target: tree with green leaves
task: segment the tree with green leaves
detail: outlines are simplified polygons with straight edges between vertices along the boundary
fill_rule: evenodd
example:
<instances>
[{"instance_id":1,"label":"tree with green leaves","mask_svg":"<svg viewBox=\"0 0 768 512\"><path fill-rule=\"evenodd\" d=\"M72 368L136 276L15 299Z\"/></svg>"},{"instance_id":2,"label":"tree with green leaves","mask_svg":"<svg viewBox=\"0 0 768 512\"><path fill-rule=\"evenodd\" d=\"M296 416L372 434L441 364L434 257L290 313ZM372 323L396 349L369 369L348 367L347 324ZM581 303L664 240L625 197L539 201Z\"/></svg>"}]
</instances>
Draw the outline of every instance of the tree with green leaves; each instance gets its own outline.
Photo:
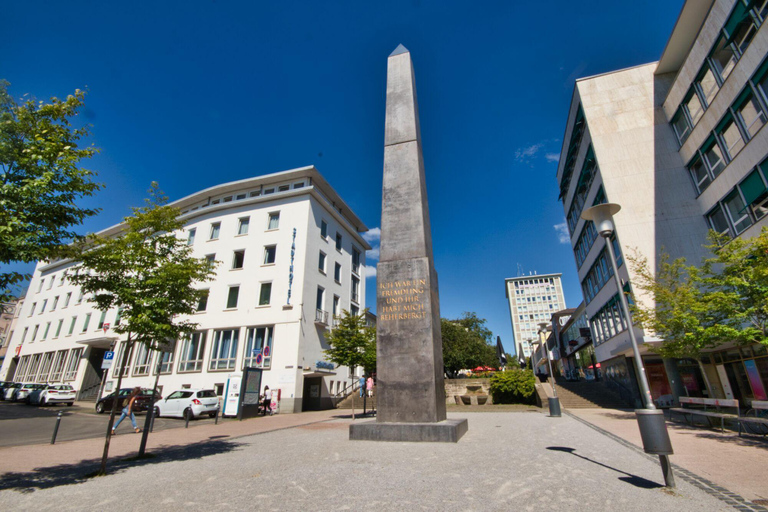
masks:
<instances>
[{"instance_id":1,"label":"tree with green leaves","mask_svg":"<svg viewBox=\"0 0 768 512\"><path fill-rule=\"evenodd\" d=\"M494 346L491 345L492 333L485 325L486 320L479 318L475 312L465 312L461 318L453 320L441 319L441 331L443 347L443 361L446 373L451 377L455 378L460 369L470 369L479 366L487 366L494 367L498 366L498 360Z\"/></svg>"},{"instance_id":2,"label":"tree with green leaves","mask_svg":"<svg viewBox=\"0 0 768 512\"><path fill-rule=\"evenodd\" d=\"M83 208L76 203L82 198L93 195L102 186L93 181L96 172L80 167L81 161L91 157L98 151L92 147L81 147L82 141L88 134L88 126L77 128L71 124L82 107L85 92L78 90L64 100L52 98L48 104L30 99L18 105L8 93L8 81L0 81L0 264L48 260L67 255L69 243L80 238L73 228L81 223L84 219L97 213L97 209ZM0 302L7 302L14 294L14 288L30 276L18 272L6 271L0 274Z\"/></svg>"},{"instance_id":3,"label":"tree with green leaves","mask_svg":"<svg viewBox=\"0 0 768 512\"><path fill-rule=\"evenodd\" d=\"M365 316L367 309L361 315L353 315L344 310L336 327L325 335L325 339L330 347L324 351L329 361L339 366L354 367L362 367L365 373L370 375L376 371L376 328L368 325Z\"/></svg>"},{"instance_id":4,"label":"tree with green leaves","mask_svg":"<svg viewBox=\"0 0 768 512\"><path fill-rule=\"evenodd\" d=\"M199 301L206 292L198 288L199 284L213 278L213 266L204 259L192 257L192 249L178 234L184 225L178 209L167 205L167 199L159 189L157 183L153 183L144 207L133 208L133 215L124 219L121 231L102 236L92 235L81 244L78 258L80 263L68 278L86 294L91 294L98 310L117 309L121 311L120 323L113 328L116 333L125 336L122 361L117 362L119 368L125 368L132 348L137 343L144 344L148 350L157 350L169 340L177 340L192 333L198 325L185 318L195 312ZM109 420L101 471L105 472L112 426L117 408L115 399ZM122 371L118 375L117 390L121 388L122 376Z\"/></svg>"},{"instance_id":5,"label":"tree with green leaves","mask_svg":"<svg viewBox=\"0 0 768 512\"><path fill-rule=\"evenodd\" d=\"M638 303L632 306L634 319L663 341L652 350L667 358L690 358L698 361L711 396L712 391L701 361L701 352L713 349L724 343L733 342L739 345L757 343L768 345L768 228L764 228L758 236L750 239L737 238L731 239L710 231L708 248L712 254L700 267L687 264L683 257L670 262L670 256L662 249L656 269L651 268L646 258L637 254L628 257L631 266L637 277L633 282L636 289L652 298L649 304Z\"/></svg>"}]
</instances>

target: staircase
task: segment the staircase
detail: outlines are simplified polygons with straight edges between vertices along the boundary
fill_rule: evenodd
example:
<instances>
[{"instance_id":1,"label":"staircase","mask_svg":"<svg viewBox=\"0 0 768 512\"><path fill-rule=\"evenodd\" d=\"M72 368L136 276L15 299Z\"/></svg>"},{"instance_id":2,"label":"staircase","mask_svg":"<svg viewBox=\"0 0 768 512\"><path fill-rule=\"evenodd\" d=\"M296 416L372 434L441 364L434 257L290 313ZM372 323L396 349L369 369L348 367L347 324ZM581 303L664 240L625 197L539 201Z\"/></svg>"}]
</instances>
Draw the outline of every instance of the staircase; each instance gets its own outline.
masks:
<instances>
[{"instance_id":1,"label":"staircase","mask_svg":"<svg viewBox=\"0 0 768 512\"><path fill-rule=\"evenodd\" d=\"M356 391L337 403L337 409L352 409L353 403L355 411L363 411L364 398L359 396L359 391ZM365 398L366 409L369 411L376 408L376 392L374 387L374 396Z\"/></svg>"},{"instance_id":2,"label":"staircase","mask_svg":"<svg viewBox=\"0 0 768 512\"><path fill-rule=\"evenodd\" d=\"M556 383L557 392L562 408L567 409L596 408L622 409L632 407L624 402L619 395L608 389L601 382L589 382L585 381L571 382L558 380Z\"/></svg>"}]
</instances>

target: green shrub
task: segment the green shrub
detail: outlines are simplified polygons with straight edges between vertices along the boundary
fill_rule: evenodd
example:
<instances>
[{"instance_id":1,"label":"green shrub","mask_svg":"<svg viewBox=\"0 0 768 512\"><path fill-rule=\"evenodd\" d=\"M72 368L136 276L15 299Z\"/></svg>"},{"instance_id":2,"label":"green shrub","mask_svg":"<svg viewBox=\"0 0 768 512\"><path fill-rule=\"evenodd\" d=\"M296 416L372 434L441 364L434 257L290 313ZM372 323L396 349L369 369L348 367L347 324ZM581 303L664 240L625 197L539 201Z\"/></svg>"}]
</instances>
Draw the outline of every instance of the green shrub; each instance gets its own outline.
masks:
<instances>
[{"instance_id":1,"label":"green shrub","mask_svg":"<svg viewBox=\"0 0 768 512\"><path fill-rule=\"evenodd\" d=\"M512 403L535 404L535 379L532 371L514 368L501 372L497 372L491 377L490 384L490 389L494 403Z\"/></svg>"}]
</instances>

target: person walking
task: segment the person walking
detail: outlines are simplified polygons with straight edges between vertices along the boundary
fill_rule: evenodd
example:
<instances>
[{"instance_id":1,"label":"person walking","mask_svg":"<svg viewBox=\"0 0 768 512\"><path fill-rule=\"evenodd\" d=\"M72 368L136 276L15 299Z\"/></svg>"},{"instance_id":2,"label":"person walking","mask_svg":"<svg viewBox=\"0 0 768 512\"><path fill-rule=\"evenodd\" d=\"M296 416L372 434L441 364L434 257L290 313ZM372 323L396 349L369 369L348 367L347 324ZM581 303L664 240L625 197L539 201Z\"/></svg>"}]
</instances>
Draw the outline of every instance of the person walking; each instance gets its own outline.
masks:
<instances>
[{"instance_id":1,"label":"person walking","mask_svg":"<svg viewBox=\"0 0 768 512\"><path fill-rule=\"evenodd\" d=\"M373 393L374 382L373 377L369 376L366 382L367 393L368 397L372 397Z\"/></svg>"},{"instance_id":2,"label":"person walking","mask_svg":"<svg viewBox=\"0 0 768 512\"><path fill-rule=\"evenodd\" d=\"M265 385L264 392L264 414L266 415L268 410L270 415L272 414L271 404L272 396L272 392L267 385L266 387Z\"/></svg>"},{"instance_id":3,"label":"person walking","mask_svg":"<svg viewBox=\"0 0 768 512\"><path fill-rule=\"evenodd\" d=\"M139 429L133 412L133 408L136 400L141 392L141 388L136 386L128 397L125 406L123 407L121 416L114 425L111 431L111 435L115 435L117 427L127 415L129 417L135 432L138 433L142 431Z\"/></svg>"},{"instance_id":4,"label":"person walking","mask_svg":"<svg viewBox=\"0 0 768 512\"><path fill-rule=\"evenodd\" d=\"M366 384L366 380L364 375L361 375L359 381L359 396L362 398L364 396Z\"/></svg>"}]
</instances>

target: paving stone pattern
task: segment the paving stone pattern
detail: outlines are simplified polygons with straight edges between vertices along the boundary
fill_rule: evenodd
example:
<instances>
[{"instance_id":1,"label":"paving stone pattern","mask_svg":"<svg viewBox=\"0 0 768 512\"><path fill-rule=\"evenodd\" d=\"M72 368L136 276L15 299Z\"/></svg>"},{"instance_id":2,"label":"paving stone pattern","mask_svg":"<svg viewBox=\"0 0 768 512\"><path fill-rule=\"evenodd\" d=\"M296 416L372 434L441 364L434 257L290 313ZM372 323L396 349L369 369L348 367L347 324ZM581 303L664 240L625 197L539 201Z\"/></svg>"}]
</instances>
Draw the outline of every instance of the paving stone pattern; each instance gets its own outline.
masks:
<instances>
[{"instance_id":1,"label":"paving stone pattern","mask_svg":"<svg viewBox=\"0 0 768 512\"><path fill-rule=\"evenodd\" d=\"M218 448L205 451L168 454L142 465L120 464L115 474L68 485L7 489L0 492L0 510L71 510L94 509L116 511L145 509L178 510L207 506L222 510L413 510L605 510L638 511L661 510L692 511L749 510L735 496L728 502L717 488L680 472L675 493L661 487L662 478L659 463L626 443L569 416L550 418L539 412L487 413L472 415L472 428L457 444L347 441L350 420L340 419L219 442Z\"/></svg>"}]
</instances>

